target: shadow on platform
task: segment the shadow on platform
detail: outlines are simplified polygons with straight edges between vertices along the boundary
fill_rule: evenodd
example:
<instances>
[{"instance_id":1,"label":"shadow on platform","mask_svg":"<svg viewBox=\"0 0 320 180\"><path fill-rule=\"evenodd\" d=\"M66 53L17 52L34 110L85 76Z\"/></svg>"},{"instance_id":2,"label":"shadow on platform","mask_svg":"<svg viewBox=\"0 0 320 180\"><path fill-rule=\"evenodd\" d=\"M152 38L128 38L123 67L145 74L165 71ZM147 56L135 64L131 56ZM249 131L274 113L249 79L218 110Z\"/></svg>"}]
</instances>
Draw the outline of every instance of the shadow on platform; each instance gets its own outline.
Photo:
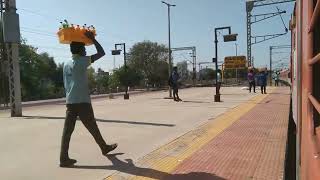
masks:
<instances>
[{"instance_id":1,"label":"shadow on platform","mask_svg":"<svg viewBox=\"0 0 320 180\"><path fill-rule=\"evenodd\" d=\"M124 173L136 176L144 177L162 180L224 180L226 179L216 176L216 175L204 172L191 172L187 174L172 174L149 168L138 167L136 166L135 165L131 159L125 159L125 161L122 161L115 156L120 155L124 153L118 153L114 154L111 154L106 157L113 163L113 165L107 166L94 166L80 165L76 165L69 168L84 169L96 169L115 170Z\"/></svg>"},{"instance_id":2,"label":"shadow on platform","mask_svg":"<svg viewBox=\"0 0 320 180\"><path fill-rule=\"evenodd\" d=\"M214 102L203 101L189 100L184 100L181 102L190 103L200 103L211 104Z\"/></svg>"},{"instance_id":3,"label":"shadow on platform","mask_svg":"<svg viewBox=\"0 0 320 180\"><path fill-rule=\"evenodd\" d=\"M139 125L154 126L159 126L172 127L176 126L174 124L170 124L156 123L143 122L131 121L115 120L108 120L96 118L96 121L99 122L110 123L127 124ZM64 117L57 117L41 116L23 116L24 119L59 119L63 120L66 118Z\"/></svg>"}]
</instances>

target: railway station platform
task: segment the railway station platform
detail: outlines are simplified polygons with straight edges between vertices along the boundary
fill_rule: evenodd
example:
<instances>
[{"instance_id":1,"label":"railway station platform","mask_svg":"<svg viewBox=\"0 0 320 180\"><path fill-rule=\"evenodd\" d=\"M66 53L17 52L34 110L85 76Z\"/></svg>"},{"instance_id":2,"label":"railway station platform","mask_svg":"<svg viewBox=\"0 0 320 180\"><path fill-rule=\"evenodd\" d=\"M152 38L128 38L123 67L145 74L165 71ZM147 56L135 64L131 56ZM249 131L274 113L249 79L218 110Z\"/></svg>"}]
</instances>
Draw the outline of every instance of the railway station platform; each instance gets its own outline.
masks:
<instances>
[{"instance_id":1,"label":"railway station platform","mask_svg":"<svg viewBox=\"0 0 320 180\"><path fill-rule=\"evenodd\" d=\"M132 95L129 101L125 101L121 96L114 99L97 98L92 101L96 119L101 132L107 143L117 142L120 146L107 157L101 155L98 147L84 126L78 121L71 139L69 154L78 161L72 168L59 168L60 143L65 113L65 106L63 102L56 102L52 104L31 105L23 109L23 117L10 118L10 110L0 110L0 179L21 180L41 180L45 179L74 180L96 180L153 179L176 180L218 180L229 179L233 180L262 179L270 180L283 178L284 172L290 100L290 89L285 87L267 87L267 94L251 93L240 87L222 87L221 103L213 102L214 88L193 88L181 90L179 94L184 102L176 102L164 98L168 92L162 92L144 93Z\"/></svg>"},{"instance_id":2,"label":"railway station platform","mask_svg":"<svg viewBox=\"0 0 320 180\"><path fill-rule=\"evenodd\" d=\"M289 89L285 88L277 88L272 90L269 94L256 96L248 101L224 113L208 122L165 145L141 159L137 163L120 161L117 157L122 154L115 154L108 158L119 167L116 173L106 178L111 180L126 179L154 179L177 180L222 180L226 179L239 180L255 179L268 180L276 180L284 178L287 137L289 114L290 98Z\"/></svg>"}]
</instances>

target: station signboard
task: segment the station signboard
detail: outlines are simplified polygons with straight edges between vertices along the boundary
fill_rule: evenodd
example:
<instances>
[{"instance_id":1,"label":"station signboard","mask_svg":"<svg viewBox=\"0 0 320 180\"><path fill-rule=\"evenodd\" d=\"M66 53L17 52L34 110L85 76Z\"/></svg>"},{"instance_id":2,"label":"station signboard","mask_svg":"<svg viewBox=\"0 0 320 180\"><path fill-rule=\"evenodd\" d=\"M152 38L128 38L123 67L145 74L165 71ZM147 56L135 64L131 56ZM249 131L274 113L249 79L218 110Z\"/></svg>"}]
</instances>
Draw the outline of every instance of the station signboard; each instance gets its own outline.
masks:
<instances>
[{"instance_id":1,"label":"station signboard","mask_svg":"<svg viewBox=\"0 0 320 180\"><path fill-rule=\"evenodd\" d=\"M245 68L247 67L247 63L246 56L227 56L226 58L225 56L224 63L224 69L238 69Z\"/></svg>"}]
</instances>

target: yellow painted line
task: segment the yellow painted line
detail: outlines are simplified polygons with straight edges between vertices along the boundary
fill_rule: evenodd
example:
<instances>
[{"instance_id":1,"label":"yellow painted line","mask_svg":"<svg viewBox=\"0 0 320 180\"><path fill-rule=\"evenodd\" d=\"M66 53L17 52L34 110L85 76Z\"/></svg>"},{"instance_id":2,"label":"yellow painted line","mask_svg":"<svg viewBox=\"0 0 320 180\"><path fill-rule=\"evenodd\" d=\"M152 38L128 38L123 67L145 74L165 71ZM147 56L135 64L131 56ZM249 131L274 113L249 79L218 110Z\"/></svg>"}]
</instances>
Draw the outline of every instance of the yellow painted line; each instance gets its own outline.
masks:
<instances>
[{"instance_id":1,"label":"yellow painted line","mask_svg":"<svg viewBox=\"0 0 320 180\"><path fill-rule=\"evenodd\" d=\"M256 104L262 101L268 95L257 95L248 101L232 109L231 109L219 116L210 120L206 123L195 129L183 135L169 143L152 152L141 159L138 162L135 166L135 171L139 171L139 167L154 170L164 175L174 171L177 166L194 153L199 150L210 141L223 131L256 106ZM142 172L132 174L143 174L140 176L134 176L126 173L118 172L104 179L109 180L129 179L136 180L134 179L144 180L155 179L152 175L148 176ZM269 92L271 92L276 88L269 88Z\"/></svg>"}]
</instances>

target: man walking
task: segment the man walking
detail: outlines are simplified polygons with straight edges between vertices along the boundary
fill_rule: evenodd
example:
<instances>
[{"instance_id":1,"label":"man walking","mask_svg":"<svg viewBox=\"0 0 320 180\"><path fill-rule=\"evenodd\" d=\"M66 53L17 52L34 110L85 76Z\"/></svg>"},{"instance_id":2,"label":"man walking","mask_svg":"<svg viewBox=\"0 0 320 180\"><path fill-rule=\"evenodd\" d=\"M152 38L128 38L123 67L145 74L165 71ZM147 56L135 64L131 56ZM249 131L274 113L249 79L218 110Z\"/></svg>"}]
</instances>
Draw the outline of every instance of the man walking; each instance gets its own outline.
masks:
<instances>
[{"instance_id":1,"label":"man walking","mask_svg":"<svg viewBox=\"0 0 320 180\"><path fill-rule=\"evenodd\" d=\"M91 56L86 56L85 44L77 42L72 42L70 45L72 56L72 61L65 63L63 70L63 76L64 84L66 95L66 108L67 106L66 115L61 143L60 162L60 167L66 167L71 166L77 162L75 159L71 159L68 154L70 139L74 129L77 117L79 117L82 122L87 129L94 138L96 142L99 146L103 155L106 155L117 147L117 144L107 145L102 136L95 120L90 97L88 85L87 69L90 64L99 59L105 55L104 51L100 44L96 40L92 32L86 32L85 34L88 38L92 40L96 48L97 53Z\"/></svg>"}]
</instances>

